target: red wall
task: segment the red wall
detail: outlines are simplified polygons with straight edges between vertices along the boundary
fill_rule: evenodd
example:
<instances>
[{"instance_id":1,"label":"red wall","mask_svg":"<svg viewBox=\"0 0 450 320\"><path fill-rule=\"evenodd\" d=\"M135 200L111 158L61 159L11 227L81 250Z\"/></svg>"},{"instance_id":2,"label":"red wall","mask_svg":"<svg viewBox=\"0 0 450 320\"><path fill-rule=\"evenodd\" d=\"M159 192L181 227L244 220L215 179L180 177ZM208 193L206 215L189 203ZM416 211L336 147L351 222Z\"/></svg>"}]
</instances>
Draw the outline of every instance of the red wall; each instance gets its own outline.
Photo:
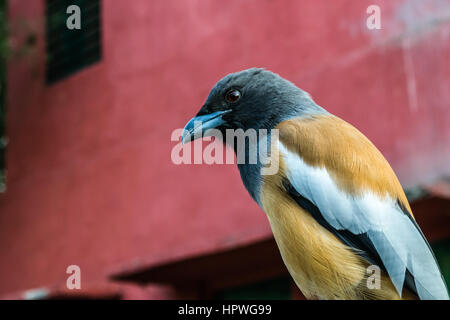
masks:
<instances>
[{"instance_id":1,"label":"red wall","mask_svg":"<svg viewBox=\"0 0 450 320\"><path fill-rule=\"evenodd\" d=\"M405 185L411 186L450 173L450 42L449 3L444 1L349 1L300 0L284 1L190 1L104 0L102 9L103 55L101 62L51 86L45 85L43 0L10 0L11 44L20 49L24 32L37 32L37 45L26 53L14 56L9 63L8 90L8 190L0 198L0 294L36 287L66 283L66 266L73 264L81 266L83 283L100 281L112 272L133 264L145 263L152 264L251 242L269 235L270 230L264 215L245 192L235 166L175 165L171 163L171 132L182 126L198 110L213 84L227 73L254 66L263 66L284 76L311 93L319 104L357 126L383 151ZM382 30L366 29L366 8L374 2L382 7Z\"/></svg>"}]
</instances>

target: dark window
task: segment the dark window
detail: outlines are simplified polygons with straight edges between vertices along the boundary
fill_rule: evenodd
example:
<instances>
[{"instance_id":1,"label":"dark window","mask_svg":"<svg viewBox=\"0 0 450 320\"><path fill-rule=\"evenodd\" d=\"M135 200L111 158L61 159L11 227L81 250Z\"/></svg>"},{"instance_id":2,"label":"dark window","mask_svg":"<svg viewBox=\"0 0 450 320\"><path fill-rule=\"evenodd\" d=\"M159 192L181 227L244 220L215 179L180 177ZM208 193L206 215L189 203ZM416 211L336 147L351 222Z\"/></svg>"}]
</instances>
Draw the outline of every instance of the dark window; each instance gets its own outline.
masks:
<instances>
[{"instance_id":1,"label":"dark window","mask_svg":"<svg viewBox=\"0 0 450 320\"><path fill-rule=\"evenodd\" d=\"M100 4L100 0L46 0L46 32L47 42L46 51L47 55L46 72L46 77L47 83L52 83L68 76L87 66L99 61L101 56ZM80 8L81 16L81 29L69 29L67 26L67 19L72 15L65 12L70 5L76 5Z\"/></svg>"}]
</instances>

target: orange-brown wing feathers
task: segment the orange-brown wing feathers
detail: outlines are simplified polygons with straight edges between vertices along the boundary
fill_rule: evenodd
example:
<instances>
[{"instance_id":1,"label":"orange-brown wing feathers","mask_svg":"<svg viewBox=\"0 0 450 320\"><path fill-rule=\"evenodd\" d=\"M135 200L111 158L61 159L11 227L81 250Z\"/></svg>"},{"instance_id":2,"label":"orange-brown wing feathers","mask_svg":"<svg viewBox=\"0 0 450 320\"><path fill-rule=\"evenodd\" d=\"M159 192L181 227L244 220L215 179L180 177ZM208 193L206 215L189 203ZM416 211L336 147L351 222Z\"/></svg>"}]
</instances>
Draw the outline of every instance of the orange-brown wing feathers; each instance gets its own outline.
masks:
<instances>
[{"instance_id":1,"label":"orange-brown wing feathers","mask_svg":"<svg viewBox=\"0 0 450 320\"><path fill-rule=\"evenodd\" d=\"M325 167L341 189L352 195L359 195L366 190L370 190L383 198L387 194L397 199L413 214L402 187L391 167L379 150L358 130L340 118L330 115L308 117L304 119L298 118L282 122L278 127L280 136L280 141L287 149L300 155L305 162L314 167Z\"/></svg>"}]
</instances>

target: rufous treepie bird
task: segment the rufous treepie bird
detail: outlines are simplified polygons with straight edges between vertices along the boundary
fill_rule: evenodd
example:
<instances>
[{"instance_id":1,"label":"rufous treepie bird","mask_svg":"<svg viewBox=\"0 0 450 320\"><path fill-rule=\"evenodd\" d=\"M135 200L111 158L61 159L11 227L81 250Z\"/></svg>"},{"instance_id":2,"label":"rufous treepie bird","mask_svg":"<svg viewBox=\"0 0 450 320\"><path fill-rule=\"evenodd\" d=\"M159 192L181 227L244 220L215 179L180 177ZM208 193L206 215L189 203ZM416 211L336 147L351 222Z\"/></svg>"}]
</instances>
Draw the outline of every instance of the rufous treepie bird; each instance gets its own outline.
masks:
<instances>
[{"instance_id":1,"label":"rufous treepie bird","mask_svg":"<svg viewBox=\"0 0 450 320\"><path fill-rule=\"evenodd\" d=\"M199 113L186 125L182 138L183 143L205 135L214 128L226 135L226 129L266 129L270 132L277 128L279 138L271 155L278 154L279 168L275 174L261 175L261 168L265 165L259 160L255 163L237 163L244 184L251 196L266 213L275 239L288 270L303 294L309 299L449 299L447 289L432 250L416 222L402 187L387 161L372 143L356 128L328 112L314 102L309 94L272 72L257 68L227 75L214 86ZM367 281L371 274L367 269L376 265L380 271L379 287L369 286ZM251 142L247 141L245 152L252 150Z\"/></svg>"}]
</instances>

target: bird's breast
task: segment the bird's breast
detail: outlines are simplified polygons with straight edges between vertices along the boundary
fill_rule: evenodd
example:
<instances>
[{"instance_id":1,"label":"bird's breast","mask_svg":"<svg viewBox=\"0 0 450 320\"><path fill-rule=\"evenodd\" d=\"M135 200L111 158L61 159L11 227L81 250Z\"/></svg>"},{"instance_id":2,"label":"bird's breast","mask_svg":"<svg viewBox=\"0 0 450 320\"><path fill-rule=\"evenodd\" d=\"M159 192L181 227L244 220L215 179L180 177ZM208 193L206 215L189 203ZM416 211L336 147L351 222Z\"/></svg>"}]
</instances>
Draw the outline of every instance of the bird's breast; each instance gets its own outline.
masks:
<instances>
[{"instance_id":1,"label":"bird's breast","mask_svg":"<svg viewBox=\"0 0 450 320\"><path fill-rule=\"evenodd\" d=\"M345 279L346 286L356 286L364 277L365 268L362 260L332 234L315 221L313 217L306 211L298 206L289 196L284 189L282 182L284 174L284 166L281 159L279 174L264 177L261 189L261 206L266 213L276 242L284 262L287 268L298 286L307 298L316 297L324 299L334 299L342 295L343 286L338 285Z\"/></svg>"}]
</instances>

